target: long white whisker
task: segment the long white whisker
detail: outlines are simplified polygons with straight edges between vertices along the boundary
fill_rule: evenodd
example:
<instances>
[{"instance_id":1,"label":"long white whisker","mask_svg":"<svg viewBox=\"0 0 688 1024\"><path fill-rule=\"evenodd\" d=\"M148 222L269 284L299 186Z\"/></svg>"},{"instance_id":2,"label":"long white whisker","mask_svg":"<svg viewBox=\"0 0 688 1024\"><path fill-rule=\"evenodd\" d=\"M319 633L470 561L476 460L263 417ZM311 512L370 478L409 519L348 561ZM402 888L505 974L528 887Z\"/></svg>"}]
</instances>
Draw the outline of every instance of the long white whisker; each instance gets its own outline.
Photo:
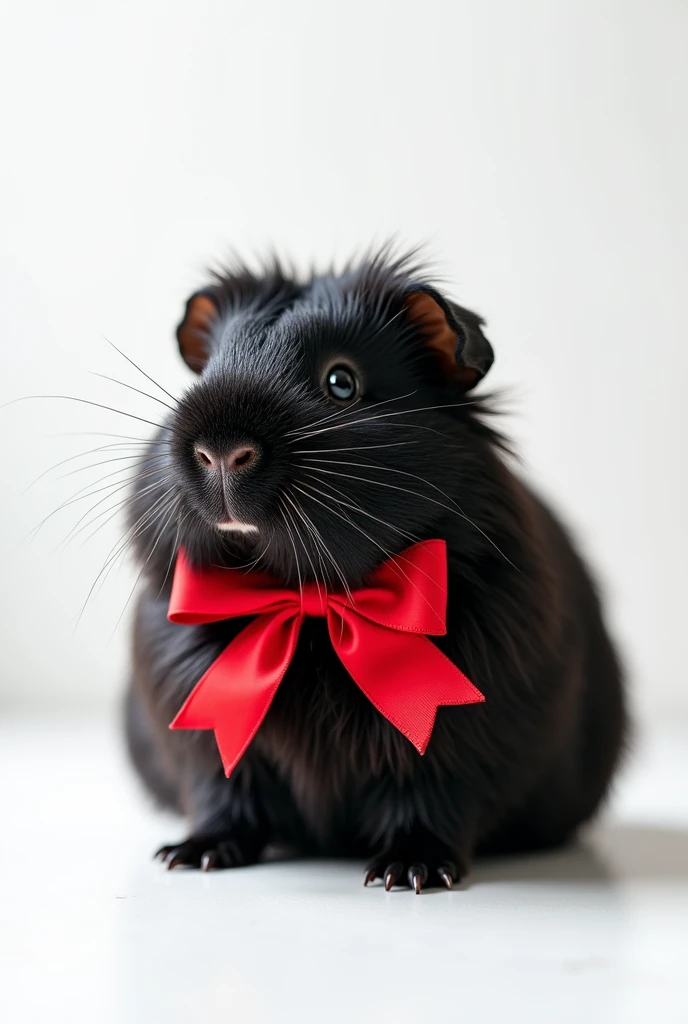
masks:
<instances>
[{"instance_id":1,"label":"long white whisker","mask_svg":"<svg viewBox=\"0 0 688 1024\"><path fill-rule=\"evenodd\" d=\"M104 338L105 341L120 355L152 383L163 393L168 397L176 404L178 404L178 400L173 396L153 378L116 345L108 339Z\"/></svg>"},{"instance_id":2,"label":"long white whisker","mask_svg":"<svg viewBox=\"0 0 688 1024\"><path fill-rule=\"evenodd\" d=\"M89 371L92 375L119 385L160 404L171 411L176 413L176 408L168 403L150 394L127 383L107 375L94 371Z\"/></svg>"},{"instance_id":3,"label":"long white whisker","mask_svg":"<svg viewBox=\"0 0 688 1024\"><path fill-rule=\"evenodd\" d=\"M394 525L375 516L363 508L359 503L351 504L349 500L343 501L332 496L337 503L360 513L380 524L392 530L401 536L413 542L417 542L420 538L416 535L410 533ZM346 499L350 497L344 492L316 476L317 470L313 473L306 472L306 475L313 479L317 479L319 483L329 487Z\"/></svg>"},{"instance_id":4,"label":"long white whisker","mask_svg":"<svg viewBox=\"0 0 688 1024\"><path fill-rule=\"evenodd\" d=\"M433 411L438 409L457 408L477 404L474 402L462 402L460 403L451 403L441 404L425 407L421 407L405 410L400 410L354 420L350 423L345 424L339 423L303 434L299 434L298 440L302 440L322 433L340 429L345 429L349 427L379 420L411 414L423 411Z\"/></svg>"},{"instance_id":5,"label":"long white whisker","mask_svg":"<svg viewBox=\"0 0 688 1024\"><path fill-rule=\"evenodd\" d=\"M344 409L339 409L320 418L293 430L286 432L287 436L299 433L300 430L307 430L311 428L334 419L339 419L351 414L352 407L357 406L362 402L362 396L359 396L348 406Z\"/></svg>"},{"instance_id":6,"label":"long white whisker","mask_svg":"<svg viewBox=\"0 0 688 1024\"><path fill-rule=\"evenodd\" d=\"M159 482L154 482L134 494L128 494L96 515L77 529L73 529L63 542L64 547L73 540L81 533L89 528L103 516L108 516L96 528L96 529L83 540L80 549L101 529L117 515L124 505L144 496L159 487ZM81 519L91 514L100 502L97 502Z\"/></svg>"},{"instance_id":7,"label":"long white whisker","mask_svg":"<svg viewBox=\"0 0 688 1024\"><path fill-rule=\"evenodd\" d=\"M176 533L174 542L172 546L172 550L163 580L157 596L159 598L163 591L168 578L176 555L178 550L182 524L187 520L191 513L188 509L187 512L178 520Z\"/></svg>"},{"instance_id":8,"label":"long white whisker","mask_svg":"<svg viewBox=\"0 0 688 1024\"><path fill-rule=\"evenodd\" d=\"M410 494L433 503L462 518L481 534L488 542L518 573L522 572L488 535L464 513L427 495L391 484L385 482L324 469L319 469L318 472L341 477L348 479L353 479L379 486L395 489L405 494Z\"/></svg>"},{"instance_id":9,"label":"long white whisker","mask_svg":"<svg viewBox=\"0 0 688 1024\"><path fill-rule=\"evenodd\" d=\"M137 537L141 535L148 525L158 517L162 515L178 501L177 496L168 497L173 488L170 488L153 503L125 533L111 548L101 572L108 567L99 585L97 593L102 589L110 573L119 559L124 555Z\"/></svg>"},{"instance_id":10,"label":"long white whisker","mask_svg":"<svg viewBox=\"0 0 688 1024\"><path fill-rule=\"evenodd\" d=\"M321 548L331 563L340 581L349 601L354 608L355 602L353 595L345 577L340 567L317 527L312 520L307 514L304 509L300 509L301 514L307 521L310 524L314 538L317 538Z\"/></svg>"},{"instance_id":11,"label":"long white whisker","mask_svg":"<svg viewBox=\"0 0 688 1024\"><path fill-rule=\"evenodd\" d=\"M40 399L47 400L51 399L72 401L103 409L153 426L160 429L172 431L172 428L167 426L113 407L85 399L73 396L57 395L31 395L18 398L6 403L2 407L9 406L23 401Z\"/></svg>"},{"instance_id":12,"label":"long white whisker","mask_svg":"<svg viewBox=\"0 0 688 1024\"><path fill-rule=\"evenodd\" d=\"M254 560L249 563L244 563L243 565L233 566L231 567L248 573L258 565L269 549L273 538L269 538L264 548ZM223 566L214 566L218 568L226 568Z\"/></svg>"},{"instance_id":13,"label":"long white whisker","mask_svg":"<svg viewBox=\"0 0 688 1024\"><path fill-rule=\"evenodd\" d=\"M133 446L124 446L120 442L96 447L74 455L62 460L45 470L30 483L21 493L22 496L49 473L57 469L61 466L67 463L101 451L112 450L125 450ZM150 442L142 440L138 443L142 446L146 446Z\"/></svg>"},{"instance_id":14,"label":"long white whisker","mask_svg":"<svg viewBox=\"0 0 688 1024\"><path fill-rule=\"evenodd\" d=\"M439 493L454 505L463 514L463 510L453 498L439 487L430 481L420 475L381 464L374 460L370 463L363 463L363 464L341 460L330 460L318 459L312 458L303 461L308 464L317 463L330 466L334 465L339 466L348 466L361 469L369 469L395 473L415 479L431 488Z\"/></svg>"},{"instance_id":15,"label":"long white whisker","mask_svg":"<svg viewBox=\"0 0 688 1024\"><path fill-rule=\"evenodd\" d=\"M406 440L408 441L394 442L385 444L381 444L357 446L341 447L330 449L296 450L293 454L322 454L339 452L368 450L373 449L406 446L419 443L417 440Z\"/></svg>"},{"instance_id":16,"label":"long white whisker","mask_svg":"<svg viewBox=\"0 0 688 1024\"><path fill-rule=\"evenodd\" d=\"M148 555L140 571L137 576L128 598L120 614L113 630L113 636L116 631L132 598L138 584L160 541L167 527L178 511L178 502L175 502L168 517L160 528Z\"/></svg>"},{"instance_id":17,"label":"long white whisker","mask_svg":"<svg viewBox=\"0 0 688 1024\"><path fill-rule=\"evenodd\" d=\"M145 456L139 452L124 456L115 456L86 465L70 471L55 478L57 480L62 480L86 471L116 462L138 460L143 465L154 461L167 460L168 455L157 455ZM131 467L123 467L123 471Z\"/></svg>"},{"instance_id":18,"label":"long white whisker","mask_svg":"<svg viewBox=\"0 0 688 1024\"><path fill-rule=\"evenodd\" d=\"M402 306L402 308L395 314L373 334L370 340L372 341L375 338L384 330L395 320L406 311L406 307Z\"/></svg>"},{"instance_id":19,"label":"long white whisker","mask_svg":"<svg viewBox=\"0 0 688 1024\"><path fill-rule=\"evenodd\" d=\"M66 545L72 537L76 536L81 531L77 529L86 517L90 515L100 504L111 499L118 492L136 482L154 477L158 477L160 473L160 468L136 476L127 478L122 481L113 481L108 487L100 490L109 490L109 492L92 505L76 522L68 534L63 543ZM134 501L139 494L143 494L156 487L159 483L155 482L146 487L136 494L129 494L124 500ZM85 524L87 528L95 519L89 523Z\"/></svg>"},{"instance_id":20,"label":"long white whisker","mask_svg":"<svg viewBox=\"0 0 688 1024\"><path fill-rule=\"evenodd\" d=\"M332 513L347 522L352 526L385 554L387 558L407 580L414 588L426 604L435 612L435 610L431 603L415 583L402 568L398 563L396 557L348 517L343 516L334 509L313 496L296 487L302 493L322 505ZM306 485L311 490L318 490L311 485ZM332 498L324 492L318 492L329 498Z\"/></svg>"},{"instance_id":21,"label":"long white whisker","mask_svg":"<svg viewBox=\"0 0 688 1024\"><path fill-rule=\"evenodd\" d=\"M124 435L112 432L94 431L71 431L69 432L58 432L46 436L53 437L81 437L88 436L111 437L139 442L146 444L152 444L153 440L149 438L144 438L134 435ZM170 438L156 438L154 442L157 445L165 445L171 447L172 442Z\"/></svg>"},{"instance_id":22,"label":"long white whisker","mask_svg":"<svg viewBox=\"0 0 688 1024\"><path fill-rule=\"evenodd\" d=\"M311 567L320 599L322 600L320 584L315 566L307 546L290 511L284 505L284 511L289 518L294 528L295 533L301 544ZM287 497L289 496L284 494L283 498L288 499L293 506L293 501Z\"/></svg>"},{"instance_id":23,"label":"long white whisker","mask_svg":"<svg viewBox=\"0 0 688 1024\"><path fill-rule=\"evenodd\" d=\"M292 502L296 510L306 524L310 529L311 534L316 544L316 550L322 550L331 563L336 573L351 604L355 605L354 599L345 577L340 567L323 538L321 533L304 510L300 508L297 503Z\"/></svg>"},{"instance_id":24,"label":"long white whisker","mask_svg":"<svg viewBox=\"0 0 688 1024\"><path fill-rule=\"evenodd\" d=\"M297 434L335 418L343 419L355 414L360 410L352 408L362 402L362 397L359 397L343 410L339 410L309 424L306 424L296 429L287 432L287 435ZM374 409L393 402L402 400L416 394L415 390L406 394L389 399L373 403L367 407L368 413Z\"/></svg>"},{"instance_id":25,"label":"long white whisker","mask_svg":"<svg viewBox=\"0 0 688 1024\"><path fill-rule=\"evenodd\" d=\"M299 585L299 592L301 601L303 601L303 585L299 563L299 558L294 539L288 524L284 509L280 503L279 510L294 551L295 561Z\"/></svg>"},{"instance_id":26,"label":"long white whisker","mask_svg":"<svg viewBox=\"0 0 688 1024\"><path fill-rule=\"evenodd\" d=\"M123 550L122 544L126 545L128 543L127 536L134 528L136 524L127 531L124 541L120 540L115 544L106 558L106 560L91 586L77 618L75 629L77 628L98 582L111 563L113 558L116 558L120 551ZM172 487L157 500L137 522L140 522L144 517L149 516L174 488ZM113 554L115 547L117 552Z\"/></svg>"},{"instance_id":27,"label":"long white whisker","mask_svg":"<svg viewBox=\"0 0 688 1024\"><path fill-rule=\"evenodd\" d=\"M113 481L109 484L89 492L88 488L94 486L92 482L79 489L72 498L62 503L33 528L25 537L23 541L37 534L44 525L55 515L63 509L79 501L86 499L111 488L118 488L134 481L139 478L136 474L122 481ZM99 479L102 480L128 471L130 467L126 467L107 474Z\"/></svg>"}]
</instances>

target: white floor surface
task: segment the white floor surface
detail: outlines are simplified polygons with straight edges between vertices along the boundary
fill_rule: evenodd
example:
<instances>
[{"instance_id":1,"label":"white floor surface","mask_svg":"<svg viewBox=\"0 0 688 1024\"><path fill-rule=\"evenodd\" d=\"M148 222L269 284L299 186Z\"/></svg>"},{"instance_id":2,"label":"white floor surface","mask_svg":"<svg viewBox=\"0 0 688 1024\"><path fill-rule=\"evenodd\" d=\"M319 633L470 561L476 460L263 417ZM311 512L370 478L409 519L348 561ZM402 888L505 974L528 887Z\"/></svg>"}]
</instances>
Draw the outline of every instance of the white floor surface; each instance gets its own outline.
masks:
<instances>
[{"instance_id":1,"label":"white floor surface","mask_svg":"<svg viewBox=\"0 0 688 1024\"><path fill-rule=\"evenodd\" d=\"M460 890L416 894L362 886L362 865L334 862L272 864L206 875L182 869L169 873L150 858L157 844L182 837L183 824L151 811L129 774L114 724L97 719L38 719L5 713L0 724L0 772L3 818L0 835L0 1000L2 1019L12 1024L67 1022L71 1024L192 1024L222 1020L246 1024L305 1022L377 1024L433 1021L619 1024L688 1022L688 729L673 725L639 741L609 810L578 849L550 855L480 864Z\"/></svg>"}]
</instances>

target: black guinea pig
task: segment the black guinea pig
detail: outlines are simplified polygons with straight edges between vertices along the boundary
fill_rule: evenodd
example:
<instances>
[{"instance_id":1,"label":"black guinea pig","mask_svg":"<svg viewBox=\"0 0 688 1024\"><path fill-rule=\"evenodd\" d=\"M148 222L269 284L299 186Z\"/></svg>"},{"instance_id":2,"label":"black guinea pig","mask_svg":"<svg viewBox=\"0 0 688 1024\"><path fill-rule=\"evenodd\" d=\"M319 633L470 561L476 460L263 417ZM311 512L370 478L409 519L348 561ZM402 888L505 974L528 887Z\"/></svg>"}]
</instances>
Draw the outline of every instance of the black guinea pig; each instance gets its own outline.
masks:
<instances>
[{"instance_id":1,"label":"black guinea pig","mask_svg":"<svg viewBox=\"0 0 688 1024\"><path fill-rule=\"evenodd\" d=\"M366 858L366 882L380 876L386 887L452 884L467 874L475 854L546 848L565 842L595 812L606 794L625 742L626 716L621 673L590 576L558 520L508 468L503 438L489 425L490 402L471 394L494 360L480 317L440 295L413 257L396 258L387 249L343 270L298 280L274 261L258 274L238 265L190 298L177 334L182 356L199 377L175 405L140 463L129 519L144 587L136 612L131 683L125 708L130 757L157 802L187 816L189 837L158 852L168 867L222 868L256 863L268 844L286 843L305 853ZM432 640L484 695L484 703L440 707L424 756L366 699L336 655L323 618L305 618L294 656L264 720L234 771L226 779L212 731L170 731L168 726L207 669L248 622L245 618L195 626L172 624L167 617L174 563L182 547L191 565L254 568L291 588L315 580L331 592L360 586L375 568L419 539L444 538L448 557L447 633Z\"/></svg>"}]
</instances>

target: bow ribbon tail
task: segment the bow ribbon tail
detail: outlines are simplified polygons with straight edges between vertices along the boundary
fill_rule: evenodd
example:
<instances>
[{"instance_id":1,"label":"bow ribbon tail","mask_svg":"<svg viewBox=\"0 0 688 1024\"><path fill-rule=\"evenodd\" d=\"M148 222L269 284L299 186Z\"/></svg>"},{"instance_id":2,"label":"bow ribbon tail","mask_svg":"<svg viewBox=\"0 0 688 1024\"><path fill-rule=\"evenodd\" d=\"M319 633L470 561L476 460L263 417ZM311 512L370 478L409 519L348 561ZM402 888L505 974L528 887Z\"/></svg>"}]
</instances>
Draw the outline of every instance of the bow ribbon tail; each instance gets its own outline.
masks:
<instances>
[{"instance_id":1,"label":"bow ribbon tail","mask_svg":"<svg viewBox=\"0 0 688 1024\"><path fill-rule=\"evenodd\" d=\"M213 729L227 778L242 756L262 722L294 654L302 620L292 609L262 614L242 630L212 664L197 684L171 724L169 729Z\"/></svg>"},{"instance_id":2,"label":"bow ribbon tail","mask_svg":"<svg viewBox=\"0 0 688 1024\"><path fill-rule=\"evenodd\" d=\"M339 657L356 683L380 713L405 735L421 754L425 753L432 731L439 705L456 705L483 702L485 697L456 666L424 635L388 628L349 612L344 616L332 615L329 619L330 637Z\"/></svg>"}]
</instances>

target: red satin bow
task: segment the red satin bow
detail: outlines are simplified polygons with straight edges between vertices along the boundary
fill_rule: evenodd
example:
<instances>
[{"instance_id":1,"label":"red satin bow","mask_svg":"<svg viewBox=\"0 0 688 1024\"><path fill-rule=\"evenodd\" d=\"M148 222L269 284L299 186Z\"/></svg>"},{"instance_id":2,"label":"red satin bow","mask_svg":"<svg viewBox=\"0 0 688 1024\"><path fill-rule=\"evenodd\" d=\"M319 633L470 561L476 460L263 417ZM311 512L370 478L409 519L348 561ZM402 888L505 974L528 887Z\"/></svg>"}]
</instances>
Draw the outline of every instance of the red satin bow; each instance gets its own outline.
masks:
<instances>
[{"instance_id":1,"label":"red satin bow","mask_svg":"<svg viewBox=\"0 0 688 1024\"><path fill-rule=\"evenodd\" d=\"M484 696L425 635L446 634L447 563L445 541L431 540L415 544L371 573L368 585L348 595L329 591L311 582L304 584L301 592L280 587L266 574L219 568L191 568L182 550L178 555L168 615L171 622L196 625L249 615L258 616L235 637L200 680L169 727L173 729L213 729L227 777L231 773L259 727L294 654L302 622L307 615L326 617L331 644L350 675L374 706L424 754L431 734L439 704L456 705L484 701Z\"/></svg>"}]
</instances>

